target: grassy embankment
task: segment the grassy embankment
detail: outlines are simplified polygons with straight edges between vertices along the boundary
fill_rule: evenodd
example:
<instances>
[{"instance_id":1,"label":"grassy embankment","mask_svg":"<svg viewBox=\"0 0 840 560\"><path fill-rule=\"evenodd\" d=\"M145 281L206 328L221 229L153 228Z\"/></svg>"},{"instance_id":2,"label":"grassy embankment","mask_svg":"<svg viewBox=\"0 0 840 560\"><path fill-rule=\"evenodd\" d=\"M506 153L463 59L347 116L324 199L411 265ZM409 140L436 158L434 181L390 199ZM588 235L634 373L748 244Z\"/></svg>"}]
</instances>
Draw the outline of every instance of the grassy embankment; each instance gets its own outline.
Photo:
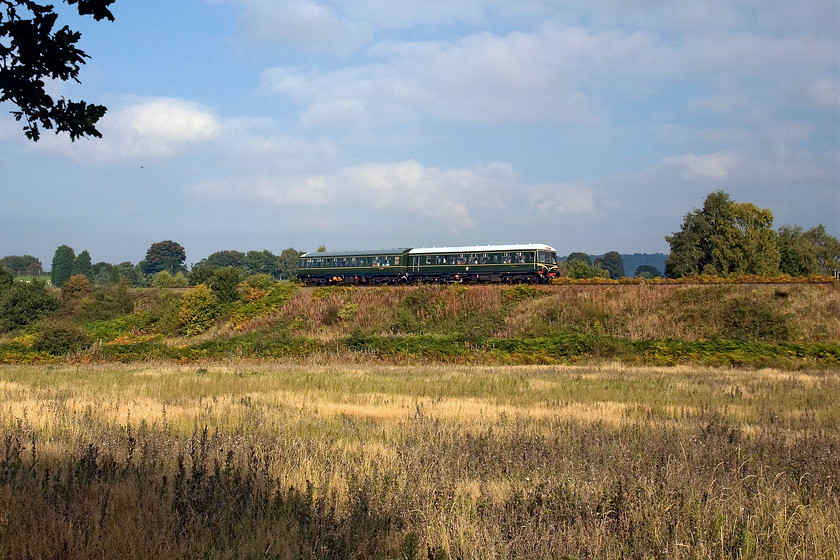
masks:
<instances>
[{"instance_id":1,"label":"grassy embankment","mask_svg":"<svg viewBox=\"0 0 840 560\"><path fill-rule=\"evenodd\" d=\"M635 369L614 365L587 368L560 366L476 367L415 364L407 367L344 364L344 356L320 355L307 365L254 364L243 361L211 364L57 365L0 366L0 558L463 558L837 558L840 544L840 372L718 369L699 368ZM318 332L330 341L332 325Z\"/></svg>"},{"instance_id":2,"label":"grassy embankment","mask_svg":"<svg viewBox=\"0 0 840 560\"><path fill-rule=\"evenodd\" d=\"M299 288L289 285L247 289L239 301L222 305L209 301L212 296L206 289L101 292L78 301L66 300L51 319L0 339L0 363L58 362L67 359L92 362L152 359L287 358L341 355L348 360L403 362L417 357L448 363L517 364L587 363L616 360L629 364L650 365L697 364L795 368L840 366L840 288L835 284L723 285L689 285L646 283L614 285L494 286L417 286L393 288Z\"/></svg>"}]
</instances>

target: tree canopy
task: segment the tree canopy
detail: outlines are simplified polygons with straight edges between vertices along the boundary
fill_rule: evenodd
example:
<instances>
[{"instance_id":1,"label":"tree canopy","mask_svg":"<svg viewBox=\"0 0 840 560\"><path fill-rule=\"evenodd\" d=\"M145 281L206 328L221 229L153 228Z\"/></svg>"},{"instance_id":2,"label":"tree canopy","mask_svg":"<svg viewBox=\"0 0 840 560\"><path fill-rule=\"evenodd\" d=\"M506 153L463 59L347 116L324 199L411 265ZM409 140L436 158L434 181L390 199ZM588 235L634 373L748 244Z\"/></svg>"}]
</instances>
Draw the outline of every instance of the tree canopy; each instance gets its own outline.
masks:
<instances>
[{"instance_id":1,"label":"tree canopy","mask_svg":"<svg viewBox=\"0 0 840 560\"><path fill-rule=\"evenodd\" d=\"M602 257L597 257L594 264L607 270L611 279L618 279L625 276L624 263L623 258L617 251L609 251Z\"/></svg>"},{"instance_id":2,"label":"tree canopy","mask_svg":"<svg viewBox=\"0 0 840 560\"><path fill-rule=\"evenodd\" d=\"M152 275L165 270L171 274L174 274L179 271L185 271L186 254L184 248L178 243L171 240L166 240L152 244L147 251L145 260L142 263L143 272L147 275Z\"/></svg>"},{"instance_id":3,"label":"tree canopy","mask_svg":"<svg viewBox=\"0 0 840 560\"><path fill-rule=\"evenodd\" d=\"M53 5L27 0L0 0L0 102L9 101L19 108L11 112L17 121L23 121L25 135L33 141L40 139L40 129L55 129L56 133L67 132L72 140L86 136L102 137L95 124L106 113L106 107L62 98L55 100L45 89L47 80L78 81L78 74L88 55L76 46L82 35L66 25L57 27L58 16ZM77 5L77 11L81 16L92 15L97 22L103 19L114 20L114 16L108 8L116 0L63 0L70 5Z\"/></svg>"},{"instance_id":4,"label":"tree canopy","mask_svg":"<svg viewBox=\"0 0 840 560\"><path fill-rule=\"evenodd\" d=\"M752 204L735 202L724 191L717 191L708 195L702 207L686 215L680 231L665 237L672 249L666 262L666 272L669 277L703 274L723 276L734 276L746 274L771 275L778 272L781 257L773 227L773 215L769 210L759 208Z\"/></svg>"},{"instance_id":5,"label":"tree canopy","mask_svg":"<svg viewBox=\"0 0 840 560\"><path fill-rule=\"evenodd\" d=\"M75 253L73 249L67 245L61 245L56 250L52 261L51 270L51 281L54 286L60 287L71 277L75 259Z\"/></svg>"}]
</instances>

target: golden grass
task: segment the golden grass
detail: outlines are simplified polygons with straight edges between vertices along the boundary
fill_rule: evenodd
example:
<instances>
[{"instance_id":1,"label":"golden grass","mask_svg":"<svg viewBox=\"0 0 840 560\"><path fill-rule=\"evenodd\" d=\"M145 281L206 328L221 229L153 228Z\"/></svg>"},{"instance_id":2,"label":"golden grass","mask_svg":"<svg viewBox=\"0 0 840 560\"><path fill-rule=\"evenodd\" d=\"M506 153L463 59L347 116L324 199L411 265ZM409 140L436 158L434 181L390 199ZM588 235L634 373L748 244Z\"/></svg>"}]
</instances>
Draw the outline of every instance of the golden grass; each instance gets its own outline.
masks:
<instances>
[{"instance_id":1,"label":"golden grass","mask_svg":"<svg viewBox=\"0 0 840 560\"><path fill-rule=\"evenodd\" d=\"M116 366L0 366L0 430L37 443L37 456L45 464L72 464L90 442L119 465L131 463L126 437L138 434L137 465L155 456L171 482L176 476L176 455L189 456L205 426L211 438L208 462L225 460L225 449L236 450L238 468L283 489L308 487L342 519L352 521L361 487L372 511L401 518L402 528L379 543L390 557L400 557L403 540L412 534L448 558L559 557L625 557L632 546L647 549L646 557L727 558L740 548L742 556L823 557L840 544L836 521L840 508L836 495L840 464L829 452L840 444L840 372L691 368L628 368L617 362L591 367L557 366L380 366L362 363L343 365L317 357L305 363L231 362L193 365L143 364ZM139 503L129 490L115 487L112 495L130 510ZM15 504L16 497L0 484L0 504ZM103 502L92 498L92 518L98 518ZM104 542L117 542L116 536L102 528ZM3 550L4 525L0 523L0 554ZM259 531L248 538L262 542Z\"/></svg>"}]
</instances>

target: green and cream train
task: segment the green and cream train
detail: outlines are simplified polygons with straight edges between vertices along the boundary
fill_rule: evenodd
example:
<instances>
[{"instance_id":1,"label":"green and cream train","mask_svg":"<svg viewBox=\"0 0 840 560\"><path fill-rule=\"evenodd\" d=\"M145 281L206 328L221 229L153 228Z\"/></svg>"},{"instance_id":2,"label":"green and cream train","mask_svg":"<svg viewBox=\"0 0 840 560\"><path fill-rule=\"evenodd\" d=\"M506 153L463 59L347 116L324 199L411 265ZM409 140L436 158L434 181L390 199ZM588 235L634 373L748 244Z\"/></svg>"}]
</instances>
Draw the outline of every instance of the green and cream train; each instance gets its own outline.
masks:
<instances>
[{"instance_id":1,"label":"green and cream train","mask_svg":"<svg viewBox=\"0 0 840 560\"><path fill-rule=\"evenodd\" d=\"M487 282L514 283L546 283L557 274L556 250L547 245L537 244L505 245L425 248L401 248L386 250L375 250L305 253L300 258L298 275L304 283L314 285L339 284L392 284L421 282L430 283Z\"/></svg>"}]
</instances>

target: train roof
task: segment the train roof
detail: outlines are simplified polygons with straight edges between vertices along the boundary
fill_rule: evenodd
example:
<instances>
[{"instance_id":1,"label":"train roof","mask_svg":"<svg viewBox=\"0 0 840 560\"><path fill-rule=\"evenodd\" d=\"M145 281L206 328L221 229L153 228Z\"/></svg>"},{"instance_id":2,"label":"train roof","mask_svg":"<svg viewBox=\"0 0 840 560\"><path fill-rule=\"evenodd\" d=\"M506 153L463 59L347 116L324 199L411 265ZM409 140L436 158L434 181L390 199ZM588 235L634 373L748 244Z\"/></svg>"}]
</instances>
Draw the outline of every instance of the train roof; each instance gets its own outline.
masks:
<instances>
[{"instance_id":1,"label":"train roof","mask_svg":"<svg viewBox=\"0 0 840 560\"><path fill-rule=\"evenodd\" d=\"M303 258L320 258L345 257L388 256L397 255L401 255L409 251L409 248L395 248L391 249L368 250L346 251L334 251L308 252L300 256Z\"/></svg>"},{"instance_id":2,"label":"train roof","mask_svg":"<svg viewBox=\"0 0 840 560\"><path fill-rule=\"evenodd\" d=\"M450 247L415 248L409 251L409 255L424 254L459 253L480 253L501 252L540 251L557 252L550 246L542 244L514 244L512 245L490 245Z\"/></svg>"}]
</instances>

